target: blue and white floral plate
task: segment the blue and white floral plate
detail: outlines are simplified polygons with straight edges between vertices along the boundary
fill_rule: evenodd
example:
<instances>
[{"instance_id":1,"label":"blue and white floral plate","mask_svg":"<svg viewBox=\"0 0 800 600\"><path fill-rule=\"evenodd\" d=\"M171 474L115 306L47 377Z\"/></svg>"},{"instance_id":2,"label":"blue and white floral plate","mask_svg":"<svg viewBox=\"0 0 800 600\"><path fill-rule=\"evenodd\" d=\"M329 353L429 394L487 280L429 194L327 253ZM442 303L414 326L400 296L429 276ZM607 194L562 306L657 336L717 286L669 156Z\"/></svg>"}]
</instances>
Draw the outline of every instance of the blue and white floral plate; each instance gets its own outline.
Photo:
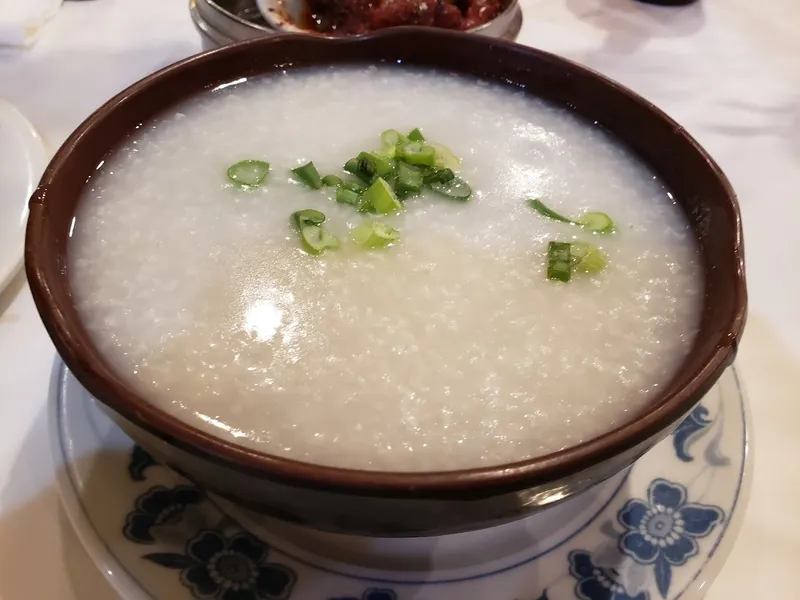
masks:
<instances>
[{"instance_id":1,"label":"blue and white floral plate","mask_svg":"<svg viewBox=\"0 0 800 600\"><path fill-rule=\"evenodd\" d=\"M678 429L626 472L581 496L533 517L492 529L444 537L397 540L365 538L326 534L265 519L207 495L173 472L157 464L110 421L60 361L53 374L51 422L52 442L62 501L86 549L121 596L127 600L669 600L700 598L718 571L733 542L746 502L750 468L746 405L736 372L731 368Z\"/></svg>"}]
</instances>

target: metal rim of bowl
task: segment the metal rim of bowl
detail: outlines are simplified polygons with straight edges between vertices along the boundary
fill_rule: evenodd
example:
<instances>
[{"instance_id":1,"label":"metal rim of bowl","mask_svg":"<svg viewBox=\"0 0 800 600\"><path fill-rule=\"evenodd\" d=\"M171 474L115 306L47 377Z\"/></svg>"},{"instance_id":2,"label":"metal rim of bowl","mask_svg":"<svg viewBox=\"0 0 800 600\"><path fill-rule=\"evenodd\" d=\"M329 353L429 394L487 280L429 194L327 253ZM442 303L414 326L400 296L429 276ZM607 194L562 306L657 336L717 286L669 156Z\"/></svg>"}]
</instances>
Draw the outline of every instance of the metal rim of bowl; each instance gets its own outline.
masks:
<instances>
[{"instance_id":1,"label":"metal rim of bowl","mask_svg":"<svg viewBox=\"0 0 800 600\"><path fill-rule=\"evenodd\" d=\"M224 45L264 36L276 35L280 33L266 25L262 25L249 21L217 4L210 0L190 0L189 5L190 14L195 25L201 33L218 45Z\"/></svg>"},{"instance_id":2,"label":"metal rim of bowl","mask_svg":"<svg viewBox=\"0 0 800 600\"><path fill-rule=\"evenodd\" d=\"M191 17L195 26L198 30L200 34L210 40L215 44L219 46L230 44L236 41L212 26L205 20L199 12L197 5L197 0L190 0L189 7Z\"/></svg>"}]
</instances>

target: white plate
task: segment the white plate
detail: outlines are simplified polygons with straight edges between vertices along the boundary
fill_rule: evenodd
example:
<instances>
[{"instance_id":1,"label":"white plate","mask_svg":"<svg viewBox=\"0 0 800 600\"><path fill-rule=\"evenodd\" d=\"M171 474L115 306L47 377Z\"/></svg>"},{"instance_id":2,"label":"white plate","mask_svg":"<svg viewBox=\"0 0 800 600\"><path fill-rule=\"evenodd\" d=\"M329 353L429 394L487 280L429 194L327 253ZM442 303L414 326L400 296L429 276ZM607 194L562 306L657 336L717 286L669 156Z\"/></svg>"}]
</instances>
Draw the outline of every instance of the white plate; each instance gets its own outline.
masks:
<instances>
[{"instance_id":1,"label":"white plate","mask_svg":"<svg viewBox=\"0 0 800 600\"><path fill-rule=\"evenodd\" d=\"M22 265L27 214L27 204L47 164L48 156L41 138L29 121L11 104L0 98L0 291L6 287Z\"/></svg>"},{"instance_id":2,"label":"white plate","mask_svg":"<svg viewBox=\"0 0 800 600\"><path fill-rule=\"evenodd\" d=\"M227 503L215 502L173 472L156 464L117 429L67 370L58 362L54 371L51 404L51 433L60 491L69 516L87 550L121 596L127 600L671 600L699 598L718 571L731 546L746 503L751 457L748 447L746 408L735 370L728 371L677 431L648 453L629 470L586 494L533 517L493 529L444 537L403 540L374 539L326 534L270 521Z\"/></svg>"}]
</instances>

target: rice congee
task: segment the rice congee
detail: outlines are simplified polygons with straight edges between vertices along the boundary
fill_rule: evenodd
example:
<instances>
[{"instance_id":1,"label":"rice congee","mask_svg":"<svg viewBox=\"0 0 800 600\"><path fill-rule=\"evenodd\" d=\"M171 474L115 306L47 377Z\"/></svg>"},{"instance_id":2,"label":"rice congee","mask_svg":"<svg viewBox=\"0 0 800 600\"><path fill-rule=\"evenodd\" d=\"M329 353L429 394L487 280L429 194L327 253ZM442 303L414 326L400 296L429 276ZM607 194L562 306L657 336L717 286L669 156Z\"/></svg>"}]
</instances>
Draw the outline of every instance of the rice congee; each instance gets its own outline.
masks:
<instances>
[{"instance_id":1,"label":"rice congee","mask_svg":"<svg viewBox=\"0 0 800 600\"><path fill-rule=\"evenodd\" d=\"M511 87L433 71L358 66L292 71L220 85L144 124L99 165L82 198L71 238L68 271L78 311L93 340L111 366L145 398L181 420L246 447L307 462L351 468L396 471L450 470L499 464L546 454L590 439L635 418L672 378L691 348L702 310L703 267L689 222L657 175L599 126Z\"/></svg>"}]
</instances>

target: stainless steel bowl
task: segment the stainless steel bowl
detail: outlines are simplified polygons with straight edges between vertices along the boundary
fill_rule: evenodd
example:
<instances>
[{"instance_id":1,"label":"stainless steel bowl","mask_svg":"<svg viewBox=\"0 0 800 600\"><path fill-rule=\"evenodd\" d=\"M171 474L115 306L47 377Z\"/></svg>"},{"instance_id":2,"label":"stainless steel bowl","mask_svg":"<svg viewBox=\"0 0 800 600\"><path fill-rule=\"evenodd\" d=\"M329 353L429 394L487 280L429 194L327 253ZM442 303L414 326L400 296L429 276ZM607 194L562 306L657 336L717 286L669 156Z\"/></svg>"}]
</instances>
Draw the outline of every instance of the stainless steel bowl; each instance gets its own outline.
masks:
<instances>
[{"instance_id":1,"label":"stainless steel bowl","mask_svg":"<svg viewBox=\"0 0 800 600\"><path fill-rule=\"evenodd\" d=\"M245 40L277 34L263 19L253 0L190 0L189 7L192 18L203 39L205 48L219 46Z\"/></svg>"},{"instance_id":2,"label":"stainless steel bowl","mask_svg":"<svg viewBox=\"0 0 800 600\"><path fill-rule=\"evenodd\" d=\"M269 25L262 16L254 0L190 0L189 7L192 18L203 39L205 48L215 47L249 39L273 35L284 32ZM467 32L485 36L505 39L513 41L520 31L523 19L522 12L517 0L512 0L508 7L497 17L491 21Z\"/></svg>"},{"instance_id":3,"label":"stainless steel bowl","mask_svg":"<svg viewBox=\"0 0 800 600\"><path fill-rule=\"evenodd\" d=\"M472 29L467 33L473 33L502 39L515 40L520 30L522 23L522 12L517 0L512 0L507 8L499 15L494 19L478 27Z\"/></svg>"}]
</instances>

